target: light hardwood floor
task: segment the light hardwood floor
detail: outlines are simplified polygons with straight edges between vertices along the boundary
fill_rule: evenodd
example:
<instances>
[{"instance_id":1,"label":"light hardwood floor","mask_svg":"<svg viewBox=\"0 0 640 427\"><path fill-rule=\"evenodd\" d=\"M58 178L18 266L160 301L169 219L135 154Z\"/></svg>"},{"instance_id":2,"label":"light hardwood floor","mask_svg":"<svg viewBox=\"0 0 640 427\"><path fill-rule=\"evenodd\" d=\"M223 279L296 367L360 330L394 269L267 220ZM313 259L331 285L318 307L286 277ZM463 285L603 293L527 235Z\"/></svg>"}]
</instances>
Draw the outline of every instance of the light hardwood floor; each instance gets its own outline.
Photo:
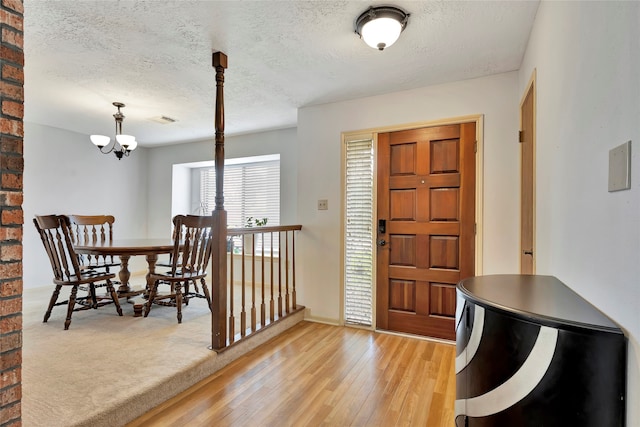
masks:
<instances>
[{"instance_id":1,"label":"light hardwood floor","mask_svg":"<svg viewBox=\"0 0 640 427\"><path fill-rule=\"evenodd\" d=\"M301 322L290 330L259 347L208 378L132 422L127 427L158 426L425 426L433 427L454 425L453 420L455 392L454 345L367 331L359 329L306 322Z\"/></svg>"}]
</instances>

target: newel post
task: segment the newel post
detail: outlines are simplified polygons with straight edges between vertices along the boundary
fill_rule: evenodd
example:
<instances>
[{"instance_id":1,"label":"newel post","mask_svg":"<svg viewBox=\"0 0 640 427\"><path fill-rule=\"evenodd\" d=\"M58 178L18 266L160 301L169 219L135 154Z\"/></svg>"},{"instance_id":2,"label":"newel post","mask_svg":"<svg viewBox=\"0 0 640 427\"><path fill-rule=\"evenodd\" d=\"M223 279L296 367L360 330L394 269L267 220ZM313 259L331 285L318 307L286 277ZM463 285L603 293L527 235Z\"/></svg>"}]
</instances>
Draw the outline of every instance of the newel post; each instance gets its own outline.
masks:
<instances>
[{"instance_id":1,"label":"newel post","mask_svg":"<svg viewBox=\"0 0 640 427\"><path fill-rule=\"evenodd\" d=\"M212 265L212 349L219 350L226 347L227 335L226 331L227 301L227 254L226 250L227 226L227 213L224 209L223 185L224 181L224 98L223 94L224 78L224 71L227 67L227 56L221 52L214 52L213 57L213 66L216 71L216 96L215 119L215 162L216 184L215 209L212 213L214 223L213 232Z\"/></svg>"}]
</instances>

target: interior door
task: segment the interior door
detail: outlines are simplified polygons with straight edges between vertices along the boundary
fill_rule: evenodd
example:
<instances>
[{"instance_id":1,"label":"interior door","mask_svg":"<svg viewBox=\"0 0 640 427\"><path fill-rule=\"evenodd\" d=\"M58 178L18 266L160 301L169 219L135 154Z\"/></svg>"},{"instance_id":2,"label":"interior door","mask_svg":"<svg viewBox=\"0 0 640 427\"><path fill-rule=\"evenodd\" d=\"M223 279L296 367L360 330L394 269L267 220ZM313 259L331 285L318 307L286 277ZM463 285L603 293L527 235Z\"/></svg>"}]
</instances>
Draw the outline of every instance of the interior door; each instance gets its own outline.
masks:
<instances>
[{"instance_id":1,"label":"interior door","mask_svg":"<svg viewBox=\"0 0 640 427\"><path fill-rule=\"evenodd\" d=\"M521 145L521 221L520 272L523 274L534 274L535 270L534 241L534 144L535 131L534 118L534 87L533 80L522 102L520 111L521 121L520 141Z\"/></svg>"},{"instance_id":2,"label":"interior door","mask_svg":"<svg viewBox=\"0 0 640 427\"><path fill-rule=\"evenodd\" d=\"M377 267L376 328L453 340L455 335L456 284L462 279L475 274L475 150L476 136L475 123L464 123L378 134L378 138Z\"/></svg>"}]
</instances>

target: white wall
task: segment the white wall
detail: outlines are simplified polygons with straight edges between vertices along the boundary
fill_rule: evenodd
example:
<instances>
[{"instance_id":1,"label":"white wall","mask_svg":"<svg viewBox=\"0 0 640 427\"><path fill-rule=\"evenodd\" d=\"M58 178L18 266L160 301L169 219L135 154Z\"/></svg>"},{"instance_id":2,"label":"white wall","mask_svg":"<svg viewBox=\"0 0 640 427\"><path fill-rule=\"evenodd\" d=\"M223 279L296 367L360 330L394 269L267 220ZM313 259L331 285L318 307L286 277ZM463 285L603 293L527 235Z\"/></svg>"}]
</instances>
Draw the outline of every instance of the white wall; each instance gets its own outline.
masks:
<instances>
[{"instance_id":1,"label":"white wall","mask_svg":"<svg viewBox=\"0 0 640 427\"><path fill-rule=\"evenodd\" d=\"M519 243L519 149L517 141L519 96L517 92L518 73L512 72L503 74L344 102L303 108L298 111L298 186L300 190L298 197L299 222L303 227L297 247L297 264L300 302L310 309L311 318L337 323L340 319L341 223L341 132L427 121L477 114L484 114L484 223L479 225L484 232L483 253L483 274L502 273L515 273L519 271L518 247ZM317 199L328 199L329 210L317 211Z\"/></svg>"},{"instance_id":2,"label":"white wall","mask_svg":"<svg viewBox=\"0 0 640 427\"><path fill-rule=\"evenodd\" d=\"M52 273L48 258L33 224L34 214L110 214L115 215L114 236L124 238L146 237L147 174L146 149L138 148L129 157L118 161L114 154L102 155L89 140L89 136L60 129L26 122L24 141L24 219L23 248L24 288L30 288L51 285ZM132 259L132 272L139 264Z\"/></svg>"},{"instance_id":3,"label":"white wall","mask_svg":"<svg viewBox=\"0 0 640 427\"><path fill-rule=\"evenodd\" d=\"M627 426L640 426L640 181L640 31L640 4L636 2L541 2L519 77L519 93L523 93L533 69L537 69L537 193L537 273L556 276L600 309L625 329L629 338ZM632 139L632 190L608 193L608 151Z\"/></svg>"},{"instance_id":4,"label":"white wall","mask_svg":"<svg viewBox=\"0 0 640 427\"><path fill-rule=\"evenodd\" d=\"M172 203L172 170L174 164L213 160L214 156L214 140L159 147L149 150L149 201L147 209L148 225L148 237L170 236L171 231ZM225 137L225 155L227 159L280 153L281 181L281 225L297 224L297 194L298 190L296 177L298 172L296 134L295 128L286 129L253 134Z\"/></svg>"}]
</instances>

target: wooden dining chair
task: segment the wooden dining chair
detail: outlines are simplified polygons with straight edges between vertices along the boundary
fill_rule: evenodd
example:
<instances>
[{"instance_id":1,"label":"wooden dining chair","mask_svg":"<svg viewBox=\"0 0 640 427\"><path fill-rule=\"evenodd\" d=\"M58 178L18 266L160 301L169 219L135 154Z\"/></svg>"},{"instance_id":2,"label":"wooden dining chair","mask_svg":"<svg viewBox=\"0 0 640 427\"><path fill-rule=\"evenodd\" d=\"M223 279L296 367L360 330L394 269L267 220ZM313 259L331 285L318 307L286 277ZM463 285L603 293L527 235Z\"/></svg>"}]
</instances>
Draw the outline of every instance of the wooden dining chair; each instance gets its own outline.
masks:
<instances>
[{"instance_id":1,"label":"wooden dining chair","mask_svg":"<svg viewBox=\"0 0 640 427\"><path fill-rule=\"evenodd\" d=\"M145 304L144 317L147 317L153 304L173 306L177 307L177 317L178 323L182 323L182 304L188 305L190 298L203 298L207 300L208 305L211 311L211 298L206 282L207 268L211 255L213 218L209 216L177 215L174 219L174 247L171 257L171 266L168 271L152 273L149 277L153 283L149 289L148 298ZM169 284L169 292L158 292L159 284ZM202 290L199 289L198 281Z\"/></svg>"},{"instance_id":2,"label":"wooden dining chair","mask_svg":"<svg viewBox=\"0 0 640 427\"><path fill-rule=\"evenodd\" d=\"M156 263L156 267L164 267L168 268L172 267L172 253L169 253L167 259L159 259ZM180 227L176 225L176 223L181 215L176 215L172 220L173 225L172 230L172 239L176 240L176 235L184 231ZM180 234L180 239L184 238ZM192 216L191 214L186 216Z\"/></svg>"},{"instance_id":3,"label":"wooden dining chair","mask_svg":"<svg viewBox=\"0 0 640 427\"><path fill-rule=\"evenodd\" d=\"M53 282L55 286L43 322L47 322L54 306L67 305L67 315L64 326L65 331L70 327L72 312L90 309L96 309L107 304L114 303L118 315L122 316L122 312L115 289L111 281L116 275L99 270L83 269L78 256L74 250L71 235L71 224L68 217L63 215L52 215L40 216L36 215L33 221L38 232L50 261L53 272ZM68 300L58 302L59 295L63 285L71 288ZM95 288L102 283L107 289L108 295L98 295ZM78 296L78 290L83 290L87 292L87 296Z\"/></svg>"},{"instance_id":4,"label":"wooden dining chair","mask_svg":"<svg viewBox=\"0 0 640 427\"><path fill-rule=\"evenodd\" d=\"M74 245L94 245L113 240L113 225L116 219L111 215L68 215L71 226L71 237ZM107 272L110 272L110 267L120 267L120 261L117 257L111 256L107 256L87 255L80 255L80 261L83 268L96 269L103 269Z\"/></svg>"}]
</instances>

